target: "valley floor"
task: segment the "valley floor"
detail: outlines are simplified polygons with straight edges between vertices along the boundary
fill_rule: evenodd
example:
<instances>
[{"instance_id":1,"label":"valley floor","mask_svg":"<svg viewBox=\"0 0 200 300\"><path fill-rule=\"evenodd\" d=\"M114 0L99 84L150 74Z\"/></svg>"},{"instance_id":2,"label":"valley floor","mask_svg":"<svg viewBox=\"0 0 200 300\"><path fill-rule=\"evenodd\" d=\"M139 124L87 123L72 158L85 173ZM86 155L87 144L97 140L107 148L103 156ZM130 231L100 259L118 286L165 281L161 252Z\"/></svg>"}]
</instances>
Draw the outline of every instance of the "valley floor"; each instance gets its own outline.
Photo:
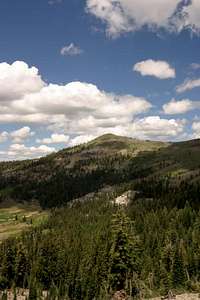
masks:
<instances>
[{"instance_id":1,"label":"valley floor","mask_svg":"<svg viewBox=\"0 0 200 300\"><path fill-rule=\"evenodd\" d=\"M24 230L28 228L32 225L39 225L47 216L47 212L41 211L40 208L35 205L31 206L30 204L29 206L23 205L15 205L5 208L0 208L0 242L10 237L15 236L22 232Z\"/></svg>"}]
</instances>

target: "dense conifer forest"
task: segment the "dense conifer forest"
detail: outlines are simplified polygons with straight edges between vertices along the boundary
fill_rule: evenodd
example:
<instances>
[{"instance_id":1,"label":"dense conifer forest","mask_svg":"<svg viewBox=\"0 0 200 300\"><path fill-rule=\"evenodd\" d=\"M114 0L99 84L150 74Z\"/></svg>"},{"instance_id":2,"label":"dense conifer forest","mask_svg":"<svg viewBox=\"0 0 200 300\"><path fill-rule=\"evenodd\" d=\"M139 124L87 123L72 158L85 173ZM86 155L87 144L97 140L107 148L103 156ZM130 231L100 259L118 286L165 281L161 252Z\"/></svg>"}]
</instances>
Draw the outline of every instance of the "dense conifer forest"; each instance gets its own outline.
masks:
<instances>
[{"instance_id":1,"label":"dense conifer forest","mask_svg":"<svg viewBox=\"0 0 200 300\"><path fill-rule=\"evenodd\" d=\"M6 240L0 244L0 290L23 288L30 290L29 299L40 299L42 291L48 291L48 299L98 300L109 299L116 291L123 290L133 299L139 299L156 295L165 295L170 289L175 292L190 291L200 292L200 207L199 203L200 187L200 159L199 155L200 141L171 145L151 143L147 141L137 145L135 140L122 140L116 137L106 136L92 143L78 147L35 161L5 163L1 165L1 203L12 197L17 201L37 199L43 208L52 208L48 221L37 227L28 230L18 237ZM128 190L135 191L134 196L130 198L127 206L115 205L115 198ZM107 143L111 138L111 144Z\"/></svg>"}]
</instances>

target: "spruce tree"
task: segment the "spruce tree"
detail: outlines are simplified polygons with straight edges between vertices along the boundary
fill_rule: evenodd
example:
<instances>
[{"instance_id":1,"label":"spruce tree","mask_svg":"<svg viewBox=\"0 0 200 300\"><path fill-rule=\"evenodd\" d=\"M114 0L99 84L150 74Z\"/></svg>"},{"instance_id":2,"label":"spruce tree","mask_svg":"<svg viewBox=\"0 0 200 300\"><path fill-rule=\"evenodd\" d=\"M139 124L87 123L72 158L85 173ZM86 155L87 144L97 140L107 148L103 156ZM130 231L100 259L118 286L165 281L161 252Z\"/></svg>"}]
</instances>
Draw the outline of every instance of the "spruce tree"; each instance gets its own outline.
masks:
<instances>
[{"instance_id":1,"label":"spruce tree","mask_svg":"<svg viewBox=\"0 0 200 300\"><path fill-rule=\"evenodd\" d=\"M161 264L160 269L160 289L162 294L165 295L168 293L171 287L170 273L165 269L164 265Z\"/></svg>"},{"instance_id":2,"label":"spruce tree","mask_svg":"<svg viewBox=\"0 0 200 300\"><path fill-rule=\"evenodd\" d=\"M119 208L117 212L113 218L113 243L111 251L111 258L110 279L111 289L114 291L125 289L127 288L127 283L131 275L133 266L132 247L132 242L129 233L130 220L126 215L123 208Z\"/></svg>"},{"instance_id":3,"label":"spruce tree","mask_svg":"<svg viewBox=\"0 0 200 300\"><path fill-rule=\"evenodd\" d=\"M186 278L186 274L184 266L183 259L178 247L177 248L175 252L173 264L172 275L172 279L174 288L178 288L183 287L185 286Z\"/></svg>"},{"instance_id":4,"label":"spruce tree","mask_svg":"<svg viewBox=\"0 0 200 300\"><path fill-rule=\"evenodd\" d=\"M29 269L29 262L28 264L26 253L23 245L21 243L18 248L17 253L15 264L15 283L17 287L24 287L25 283L26 276L27 272Z\"/></svg>"}]
</instances>

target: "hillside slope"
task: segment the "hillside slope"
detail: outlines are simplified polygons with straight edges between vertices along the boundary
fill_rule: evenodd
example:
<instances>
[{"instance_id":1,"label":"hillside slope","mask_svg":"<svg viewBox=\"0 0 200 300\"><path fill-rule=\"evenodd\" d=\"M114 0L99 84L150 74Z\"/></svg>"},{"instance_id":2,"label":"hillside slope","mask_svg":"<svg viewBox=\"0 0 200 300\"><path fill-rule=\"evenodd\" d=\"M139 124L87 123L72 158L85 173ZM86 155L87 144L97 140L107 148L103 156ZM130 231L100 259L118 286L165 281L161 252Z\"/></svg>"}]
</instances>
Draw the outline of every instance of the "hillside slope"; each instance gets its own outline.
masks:
<instances>
[{"instance_id":1,"label":"hillside slope","mask_svg":"<svg viewBox=\"0 0 200 300\"><path fill-rule=\"evenodd\" d=\"M129 295L146 299L160 295L165 295L170 289L176 294L187 292L200 293L200 198L200 159L199 154L200 144L198 140L173 144L134 140L110 135L106 135L84 145L64 150L39 160L1 164L1 195L5 202L10 196L17 201L37 199L43 208L61 206L69 202L69 205L51 210L48 220L37 227L31 228L16 239L0 242L0 290L14 287L28 288L39 294L42 290L49 291L53 300L58 294L62 300L64 294L69 299L79 300L108 299L117 291L124 290ZM122 206L122 193L129 190L130 199ZM119 201L117 206L116 196Z\"/></svg>"},{"instance_id":2,"label":"hillside slope","mask_svg":"<svg viewBox=\"0 0 200 300\"><path fill-rule=\"evenodd\" d=\"M159 178L168 176L173 180L184 180L193 176L193 180L198 180L200 172L200 141L196 140L178 143L166 143L150 141L142 141L134 139L107 134L96 139L88 143L72 148L65 149L40 159L17 162L4 162L0 163L0 200L4 201L10 198L20 201L38 200L43 208L50 207L59 206L71 200L91 192L96 191L106 186L120 185L145 178Z\"/></svg>"}]
</instances>

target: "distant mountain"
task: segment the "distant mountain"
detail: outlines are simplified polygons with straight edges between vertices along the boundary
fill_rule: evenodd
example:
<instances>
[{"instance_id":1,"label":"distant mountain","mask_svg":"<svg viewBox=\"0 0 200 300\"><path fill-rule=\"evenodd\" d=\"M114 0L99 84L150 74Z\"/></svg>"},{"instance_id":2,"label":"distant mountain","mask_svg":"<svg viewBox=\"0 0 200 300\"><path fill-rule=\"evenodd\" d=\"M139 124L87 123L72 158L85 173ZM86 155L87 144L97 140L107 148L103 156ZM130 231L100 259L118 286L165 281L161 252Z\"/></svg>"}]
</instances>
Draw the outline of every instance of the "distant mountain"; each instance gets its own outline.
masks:
<instances>
[{"instance_id":1,"label":"distant mountain","mask_svg":"<svg viewBox=\"0 0 200 300\"><path fill-rule=\"evenodd\" d=\"M38 200L42 207L51 207L63 205L69 201L107 186L115 187L116 186L135 183L142 180L154 180L154 182L163 178L167 178L172 182L177 182L183 180L195 181L199 180L200 172L200 140L194 140L186 142L174 143L170 143L151 141L146 141L113 135L114 134L107 134L95 139L89 143L80 145L72 148L64 149L40 159L12 162L4 162L0 163L0 200L5 201L10 198L19 201L23 201Z\"/></svg>"}]
</instances>

